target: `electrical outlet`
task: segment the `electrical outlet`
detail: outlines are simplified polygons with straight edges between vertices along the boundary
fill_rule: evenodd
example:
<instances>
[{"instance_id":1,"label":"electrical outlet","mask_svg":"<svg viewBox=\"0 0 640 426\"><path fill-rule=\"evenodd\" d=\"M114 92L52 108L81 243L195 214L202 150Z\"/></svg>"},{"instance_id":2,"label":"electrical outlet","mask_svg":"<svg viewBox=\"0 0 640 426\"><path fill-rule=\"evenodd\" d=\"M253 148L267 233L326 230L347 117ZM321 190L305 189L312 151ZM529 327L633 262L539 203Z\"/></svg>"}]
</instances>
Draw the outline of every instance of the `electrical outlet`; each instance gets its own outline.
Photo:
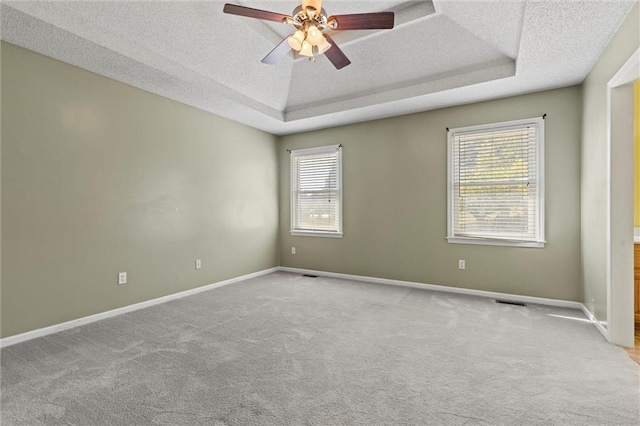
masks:
<instances>
[{"instance_id":1,"label":"electrical outlet","mask_svg":"<svg viewBox=\"0 0 640 426\"><path fill-rule=\"evenodd\" d=\"M460 259L458 262L458 267L460 270L464 270L466 266L465 260Z\"/></svg>"},{"instance_id":2,"label":"electrical outlet","mask_svg":"<svg viewBox=\"0 0 640 426\"><path fill-rule=\"evenodd\" d=\"M201 259L196 259L195 262L195 269L201 269L202 265Z\"/></svg>"},{"instance_id":3,"label":"electrical outlet","mask_svg":"<svg viewBox=\"0 0 640 426\"><path fill-rule=\"evenodd\" d=\"M118 275L118 284L121 285L126 284L127 282L127 273L125 272L120 272Z\"/></svg>"},{"instance_id":4,"label":"electrical outlet","mask_svg":"<svg viewBox=\"0 0 640 426\"><path fill-rule=\"evenodd\" d=\"M296 249L295 247L291 247L291 254L295 255L296 253Z\"/></svg>"}]
</instances>

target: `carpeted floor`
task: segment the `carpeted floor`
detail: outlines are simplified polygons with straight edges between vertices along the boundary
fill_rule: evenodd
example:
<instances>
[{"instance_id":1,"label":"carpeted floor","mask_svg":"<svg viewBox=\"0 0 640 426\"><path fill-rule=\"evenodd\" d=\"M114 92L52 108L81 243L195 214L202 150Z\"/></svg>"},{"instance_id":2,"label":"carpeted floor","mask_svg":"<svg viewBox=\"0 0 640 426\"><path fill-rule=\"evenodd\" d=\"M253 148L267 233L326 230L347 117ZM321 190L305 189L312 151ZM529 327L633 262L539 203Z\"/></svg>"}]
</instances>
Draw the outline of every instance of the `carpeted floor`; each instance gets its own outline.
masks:
<instances>
[{"instance_id":1,"label":"carpeted floor","mask_svg":"<svg viewBox=\"0 0 640 426\"><path fill-rule=\"evenodd\" d=\"M287 273L272 274L1 349L1 425L265 425L269 424L310 425L487 425L640 425L639 367L621 348L608 344L579 311L531 305L523 307L496 304L493 300L430 291L325 278L309 278Z\"/></svg>"}]
</instances>

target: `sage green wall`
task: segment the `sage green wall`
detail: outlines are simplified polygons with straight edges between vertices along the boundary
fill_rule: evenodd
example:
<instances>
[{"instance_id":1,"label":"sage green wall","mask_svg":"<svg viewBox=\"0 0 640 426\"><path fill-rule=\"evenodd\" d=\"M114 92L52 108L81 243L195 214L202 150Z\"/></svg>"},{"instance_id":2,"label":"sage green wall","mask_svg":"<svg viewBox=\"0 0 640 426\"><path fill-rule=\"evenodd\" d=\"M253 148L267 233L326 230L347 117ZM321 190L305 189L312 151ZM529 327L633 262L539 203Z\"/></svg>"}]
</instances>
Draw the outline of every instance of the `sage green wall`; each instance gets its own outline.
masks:
<instances>
[{"instance_id":1,"label":"sage green wall","mask_svg":"<svg viewBox=\"0 0 640 426\"><path fill-rule=\"evenodd\" d=\"M526 295L580 301L580 164L581 88L577 86L521 96L282 137L280 141L280 263L284 266ZM545 124L546 144L546 247L542 249L452 244L445 242L446 228L447 144L446 127L457 127L541 116L544 112L548 114ZM344 217L344 239L289 236L289 163L287 150L339 143L343 145ZM466 270L457 270L458 259L466 259ZM296 246L297 254L291 255L291 246Z\"/></svg>"},{"instance_id":2,"label":"sage green wall","mask_svg":"<svg viewBox=\"0 0 640 426\"><path fill-rule=\"evenodd\" d=\"M2 45L2 166L2 280L1 297L2 337L8 336L277 266L278 199L276 137L3 42ZM119 271L128 271L128 284L119 286L116 278ZM202 258L203 269L195 271L194 259Z\"/></svg>"},{"instance_id":3,"label":"sage green wall","mask_svg":"<svg viewBox=\"0 0 640 426\"><path fill-rule=\"evenodd\" d=\"M606 256L607 208L606 204L608 179L607 170L607 83L621 67L640 46L640 5L635 5L586 79L583 84L583 116L581 150L581 200L581 219L583 296L582 301L599 320L607 321Z\"/></svg>"}]
</instances>

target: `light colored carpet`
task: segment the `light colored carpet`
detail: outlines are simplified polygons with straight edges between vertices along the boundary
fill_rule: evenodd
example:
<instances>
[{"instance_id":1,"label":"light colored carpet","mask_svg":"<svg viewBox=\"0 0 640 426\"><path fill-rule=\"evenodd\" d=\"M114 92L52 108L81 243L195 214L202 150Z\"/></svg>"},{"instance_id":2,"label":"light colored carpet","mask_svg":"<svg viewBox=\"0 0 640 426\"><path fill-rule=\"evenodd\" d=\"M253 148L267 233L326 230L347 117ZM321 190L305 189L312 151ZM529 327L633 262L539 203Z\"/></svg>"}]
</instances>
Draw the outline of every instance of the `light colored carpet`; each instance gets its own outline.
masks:
<instances>
[{"instance_id":1,"label":"light colored carpet","mask_svg":"<svg viewBox=\"0 0 640 426\"><path fill-rule=\"evenodd\" d=\"M276 273L5 348L1 353L1 426L42 424L59 425L252 425L285 424L335 425L348 424L375 425L427 424L440 425L640 425L639 366L631 361L622 349L608 344L579 311L531 305L526 308L496 304L493 300L430 291L325 278L309 278L287 273Z\"/></svg>"}]
</instances>

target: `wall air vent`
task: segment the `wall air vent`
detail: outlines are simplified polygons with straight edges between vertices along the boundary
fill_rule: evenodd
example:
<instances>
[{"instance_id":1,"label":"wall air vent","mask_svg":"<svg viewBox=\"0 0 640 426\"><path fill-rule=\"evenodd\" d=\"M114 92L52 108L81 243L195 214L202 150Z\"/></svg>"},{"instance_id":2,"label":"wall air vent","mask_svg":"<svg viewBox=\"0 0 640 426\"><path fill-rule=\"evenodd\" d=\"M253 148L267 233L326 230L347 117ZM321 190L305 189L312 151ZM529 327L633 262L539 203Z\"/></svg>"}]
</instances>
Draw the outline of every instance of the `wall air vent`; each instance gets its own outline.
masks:
<instances>
[{"instance_id":1,"label":"wall air vent","mask_svg":"<svg viewBox=\"0 0 640 426\"><path fill-rule=\"evenodd\" d=\"M500 299L496 299L495 302L501 304L513 305L518 306L526 307L528 305L525 303L516 301Z\"/></svg>"}]
</instances>

